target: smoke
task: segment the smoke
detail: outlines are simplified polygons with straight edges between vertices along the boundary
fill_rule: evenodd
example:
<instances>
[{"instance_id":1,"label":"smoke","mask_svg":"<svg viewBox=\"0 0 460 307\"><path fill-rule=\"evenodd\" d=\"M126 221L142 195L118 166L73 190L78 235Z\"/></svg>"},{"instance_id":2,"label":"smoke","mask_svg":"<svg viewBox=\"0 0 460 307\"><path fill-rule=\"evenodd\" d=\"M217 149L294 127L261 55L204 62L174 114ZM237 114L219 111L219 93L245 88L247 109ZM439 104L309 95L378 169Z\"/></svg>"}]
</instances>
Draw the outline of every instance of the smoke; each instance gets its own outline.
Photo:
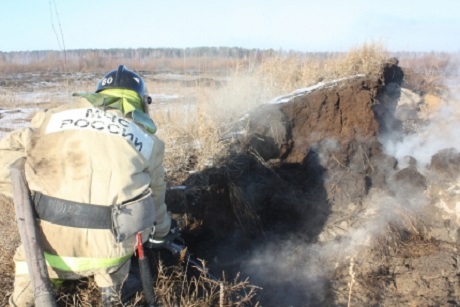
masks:
<instances>
[{"instance_id":1,"label":"smoke","mask_svg":"<svg viewBox=\"0 0 460 307\"><path fill-rule=\"evenodd\" d=\"M275 241L252 252L251 257L243 264L244 270L251 275L253 281L261 281L266 287L278 289L280 292L265 294L265 299L270 302L270 306L311 306L321 305L331 294L330 290L336 274L339 267L346 267L352 260L359 263L367 262L366 256L375 246L381 237L389 236L389 225L393 225L397 228L406 229L412 222L411 210L427 203L426 197L419 194L415 197L402 200L395 196L381 190L372 190L363 202L363 209L359 212L350 212L348 216L344 216L340 219L328 222L317 242L309 242L299 234L293 236L283 241Z\"/></svg>"},{"instance_id":2,"label":"smoke","mask_svg":"<svg viewBox=\"0 0 460 307\"><path fill-rule=\"evenodd\" d=\"M451 104L443 106L428 118L428 123L422 126L415 132L398 139L392 135L387 135L383 137L381 141L386 150L386 153L398 159L401 163L404 157L411 156L415 158L420 165L425 166L430 165L431 157L439 151L446 148L453 148L460 149L460 143L454 141L460 133L460 111L455 104Z\"/></svg>"},{"instance_id":3,"label":"smoke","mask_svg":"<svg viewBox=\"0 0 460 307\"><path fill-rule=\"evenodd\" d=\"M426 102L404 107L421 108L414 111L416 118L408 118L411 122L411 132L406 134L397 133L387 134L380 139L385 153L398 159L398 169L388 168L385 172L387 186L383 189L372 188L360 202L348 204L348 209L332 206L329 216L318 237L312 239L300 232L281 238L273 236L269 244L263 244L251 251L249 256L241 265L242 270L249 274L253 283L263 285L264 289L262 302L268 302L267 306L315 306L346 301L349 284L346 283L352 278L351 263L355 263L355 269L370 273L378 266L371 261L383 261L383 251L377 252L378 248L385 250L408 233L419 234L418 223L421 213L433 201L424 187L415 185L413 179L423 178L434 154L445 148L455 148L460 151L460 145L455 141L460 130L460 111L454 103L430 104ZM339 149L339 144L336 140L329 139L321 141L320 146L314 147L323 165L327 165L327 161L334 152ZM399 179L394 176L403 169L407 170L404 177ZM413 157L417 163L413 164L407 156ZM349 175L347 180L354 180L354 176ZM367 271L358 267L367 265ZM357 168L349 172L365 170ZM310 217L312 221L316 218ZM324 182L328 183L325 177Z\"/></svg>"},{"instance_id":4,"label":"smoke","mask_svg":"<svg viewBox=\"0 0 460 307\"><path fill-rule=\"evenodd\" d=\"M264 85L264 81L253 74L240 72L235 72L227 81L226 85L212 92L210 102L206 107L206 112L222 123L232 122L239 119L243 113L244 114L255 107L264 103L274 96L274 89Z\"/></svg>"},{"instance_id":5,"label":"smoke","mask_svg":"<svg viewBox=\"0 0 460 307\"><path fill-rule=\"evenodd\" d=\"M391 245L392 240L400 240L403 232L416 234L420 231L417 227L421 212L431 203L430 197L423 187L416 186L412 176L423 176L418 172L430 165L431 157L442 149L455 147L460 150L460 144L456 144L457 134L460 130L460 111L452 104L439 106L435 112L428 110L420 112L422 126L417 126L412 133L406 135L396 134L388 134L381 139L385 152L398 160L398 169L387 169L387 189L371 189L359 205L354 204L348 205L357 208L349 210L331 208L341 212L332 212L318 237L314 242L298 233L282 240L273 239L273 241L252 251L250 257L242 264L244 271L248 272L255 283L259 281L269 289L280 289L276 293L269 290L264 293L264 298L272 306L307 306L324 304L333 296L333 301L337 302L337 297L346 298L347 282L352 277L346 275L351 262L357 263L358 267L368 265L369 270L375 269L375 264L370 263L372 257L378 257L376 249L384 249ZM321 141L321 146L315 147L323 163L327 158L333 152L339 149L336 141L329 139ZM398 181L394 174L407 166L408 176ZM418 170L406 157L411 156L417 160ZM343 294L333 292L342 286Z\"/></svg>"}]
</instances>

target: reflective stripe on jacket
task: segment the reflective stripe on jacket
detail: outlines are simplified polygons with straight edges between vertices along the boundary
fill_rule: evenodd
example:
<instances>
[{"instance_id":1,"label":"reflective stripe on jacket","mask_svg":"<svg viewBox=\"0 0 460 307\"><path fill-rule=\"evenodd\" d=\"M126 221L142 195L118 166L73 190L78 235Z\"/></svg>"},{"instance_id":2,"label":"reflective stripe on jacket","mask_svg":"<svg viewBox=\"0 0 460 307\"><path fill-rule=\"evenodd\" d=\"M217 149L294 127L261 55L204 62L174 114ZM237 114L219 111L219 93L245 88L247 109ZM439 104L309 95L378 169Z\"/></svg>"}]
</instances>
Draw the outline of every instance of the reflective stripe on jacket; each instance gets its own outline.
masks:
<instances>
[{"instance_id":1,"label":"reflective stripe on jacket","mask_svg":"<svg viewBox=\"0 0 460 307\"><path fill-rule=\"evenodd\" d=\"M166 187L163 164L164 144L157 136L149 134L130 119L125 117L117 110L103 111L94 107L82 97L80 101L37 113L34 117L29 127L10 133L0 140L0 193L12 197L11 182L9 174L11 166L22 157L27 157L25 171L30 190L39 192L49 196L85 204L108 206L121 203L134 198L150 187L153 195L156 214L156 233L159 237L169 232L170 218L167 213L165 202L165 193ZM93 229L66 227L41 220L37 220L43 237L42 244L45 251L50 254L57 255L63 259L79 258L86 259L123 259L132 255L137 241L134 236L118 244L109 229Z\"/></svg>"},{"instance_id":2,"label":"reflective stripe on jacket","mask_svg":"<svg viewBox=\"0 0 460 307\"><path fill-rule=\"evenodd\" d=\"M55 255L45 253L45 258L47 265L55 269L63 271L76 272L85 272L115 267L123 263L130 258L132 254L117 258L97 258L75 257L62 257ZM27 261L16 261L15 264L15 275L24 275L29 273Z\"/></svg>"}]
</instances>

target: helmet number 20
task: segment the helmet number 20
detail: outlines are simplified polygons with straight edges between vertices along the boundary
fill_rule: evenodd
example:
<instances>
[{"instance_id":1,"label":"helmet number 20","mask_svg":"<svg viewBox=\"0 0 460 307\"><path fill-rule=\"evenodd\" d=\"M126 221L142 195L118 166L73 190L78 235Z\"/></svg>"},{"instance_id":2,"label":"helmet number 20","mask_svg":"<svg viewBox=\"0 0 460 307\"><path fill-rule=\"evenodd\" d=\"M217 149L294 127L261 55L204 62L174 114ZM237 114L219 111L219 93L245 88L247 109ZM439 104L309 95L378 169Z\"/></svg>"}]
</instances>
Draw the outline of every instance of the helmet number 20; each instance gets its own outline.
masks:
<instances>
[{"instance_id":1,"label":"helmet number 20","mask_svg":"<svg viewBox=\"0 0 460 307\"><path fill-rule=\"evenodd\" d=\"M107 78L104 78L101 83L102 86L109 85L113 82L113 78L111 77Z\"/></svg>"}]
</instances>

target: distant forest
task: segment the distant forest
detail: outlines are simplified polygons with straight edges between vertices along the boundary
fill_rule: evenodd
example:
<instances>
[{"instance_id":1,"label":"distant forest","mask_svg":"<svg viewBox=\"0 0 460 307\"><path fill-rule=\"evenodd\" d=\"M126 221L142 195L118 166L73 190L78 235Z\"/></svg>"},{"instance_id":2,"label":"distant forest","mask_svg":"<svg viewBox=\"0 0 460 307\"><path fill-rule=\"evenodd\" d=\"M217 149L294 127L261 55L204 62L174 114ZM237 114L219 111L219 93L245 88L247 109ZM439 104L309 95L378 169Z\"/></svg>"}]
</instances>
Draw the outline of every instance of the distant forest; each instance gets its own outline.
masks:
<instances>
[{"instance_id":1,"label":"distant forest","mask_svg":"<svg viewBox=\"0 0 460 307\"><path fill-rule=\"evenodd\" d=\"M67 71L106 71L121 63L137 71L154 71L173 70L200 71L227 68L246 62L259 62L265 58L287 53L292 54L301 54L297 52L291 51L288 52L270 49L266 50L256 49L247 49L236 47L197 47L193 48L159 48L117 49L86 49L59 51L52 51L48 50L38 51L0 52L0 72Z\"/></svg>"},{"instance_id":2,"label":"distant forest","mask_svg":"<svg viewBox=\"0 0 460 307\"><path fill-rule=\"evenodd\" d=\"M136 71L147 71L158 72L171 71L185 73L221 72L238 67L252 67L270 58L279 57L315 58L322 60L344 54L347 52L305 52L268 49L248 49L237 47L195 47L193 48L144 48L130 49L85 49L58 51L47 50L39 51L28 51L0 52L0 73L25 72L98 72L111 70L119 65L123 64ZM426 57L426 53L408 52L401 52L390 56L413 58L422 55Z\"/></svg>"}]
</instances>

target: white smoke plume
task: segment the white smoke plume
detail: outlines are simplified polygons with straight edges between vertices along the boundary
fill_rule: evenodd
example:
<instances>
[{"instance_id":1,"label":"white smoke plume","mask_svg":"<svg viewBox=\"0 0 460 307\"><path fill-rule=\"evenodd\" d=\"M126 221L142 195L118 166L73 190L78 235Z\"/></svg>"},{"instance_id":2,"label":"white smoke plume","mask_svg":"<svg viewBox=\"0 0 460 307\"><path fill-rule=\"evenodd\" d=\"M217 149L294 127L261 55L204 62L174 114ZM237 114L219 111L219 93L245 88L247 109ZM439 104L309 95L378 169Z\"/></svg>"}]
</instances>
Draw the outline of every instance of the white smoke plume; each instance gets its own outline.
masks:
<instances>
[{"instance_id":1,"label":"white smoke plume","mask_svg":"<svg viewBox=\"0 0 460 307\"><path fill-rule=\"evenodd\" d=\"M300 233L282 241L276 240L254 251L243 265L246 271L266 284L280 288L281 295L269 293L271 303L287 306L311 306L320 304L329 294L327 290L336 273L337 268L353 261L367 261L365 254L374 249L379 239L383 237L387 240L391 225L404 229L414 227L412 231L419 231L415 228L417 216L431 201L428 195L421 191L416 193L402 184L389 182L387 191L372 189L362 202L361 210L351 212L337 220L328 220L316 242L307 241ZM453 104L446 104L425 118L424 124L412 134L387 136L381 140L387 154L399 159L399 169L404 168L405 157L410 156L414 157L422 168L430 164L431 157L440 150L453 147L460 150L460 143L456 142L460 128L460 110ZM330 139L322 149L328 153L319 152L320 157L326 156L337 148L337 143Z\"/></svg>"},{"instance_id":2,"label":"white smoke plume","mask_svg":"<svg viewBox=\"0 0 460 307\"><path fill-rule=\"evenodd\" d=\"M384 236L390 224L403 227L411 218L410 214L411 210L427 203L425 197L420 195L402 200L381 190L372 190L363 203L363 210L345 217L349 226L344 228L341 222L332 222L324 228L329 232L329 236L323 232L316 243L307 243L301 235L294 236L285 241L275 241L253 252L251 257L244 264L245 270L266 284L284 289L281 295L270 293L270 302L278 303L284 306L315 306L321 303L326 298L328 285L333 279L336 269L354 259L365 259L366 252L374 247L380 236Z\"/></svg>"},{"instance_id":3,"label":"white smoke plume","mask_svg":"<svg viewBox=\"0 0 460 307\"><path fill-rule=\"evenodd\" d=\"M441 107L434 113L430 115L428 123L420 128L417 132L405 136L401 139L392 138L391 136L387 136L381 140L388 154L395 157L400 161L407 156L411 156L415 158L420 165L426 166L430 164L431 157L440 150L447 148L453 148L460 149L460 142L457 142L460 134L460 110L454 102Z\"/></svg>"}]
</instances>

